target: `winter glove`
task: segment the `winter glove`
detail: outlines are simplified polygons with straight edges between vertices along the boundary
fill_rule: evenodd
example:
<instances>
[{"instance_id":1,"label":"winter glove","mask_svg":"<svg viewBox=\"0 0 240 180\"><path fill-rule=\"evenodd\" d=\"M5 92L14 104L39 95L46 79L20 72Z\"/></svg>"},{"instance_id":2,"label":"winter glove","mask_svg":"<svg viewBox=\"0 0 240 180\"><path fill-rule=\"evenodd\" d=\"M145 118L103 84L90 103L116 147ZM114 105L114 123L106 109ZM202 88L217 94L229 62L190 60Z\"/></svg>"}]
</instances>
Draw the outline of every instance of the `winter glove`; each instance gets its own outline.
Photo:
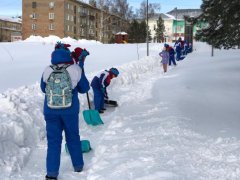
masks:
<instances>
[{"instance_id":1,"label":"winter glove","mask_svg":"<svg viewBox=\"0 0 240 180\"><path fill-rule=\"evenodd\" d=\"M78 56L79 65L82 69L84 66L84 61L87 55L88 57L89 53L85 48L83 51L82 49L82 51L79 57Z\"/></svg>"},{"instance_id":2,"label":"winter glove","mask_svg":"<svg viewBox=\"0 0 240 180\"><path fill-rule=\"evenodd\" d=\"M84 49L81 54L82 55L85 57L91 54L85 49Z\"/></svg>"}]
</instances>

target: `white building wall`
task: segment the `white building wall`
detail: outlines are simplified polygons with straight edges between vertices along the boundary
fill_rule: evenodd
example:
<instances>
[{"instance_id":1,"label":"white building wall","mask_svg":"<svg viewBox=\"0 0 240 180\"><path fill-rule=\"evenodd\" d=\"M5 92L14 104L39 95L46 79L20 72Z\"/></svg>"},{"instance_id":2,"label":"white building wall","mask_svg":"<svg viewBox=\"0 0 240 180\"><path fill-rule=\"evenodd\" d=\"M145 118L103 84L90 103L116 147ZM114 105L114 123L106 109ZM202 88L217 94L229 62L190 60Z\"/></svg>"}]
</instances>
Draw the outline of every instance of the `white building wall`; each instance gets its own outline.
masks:
<instances>
[{"instance_id":1,"label":"white building wall","mask_svg":"<svg viewBox=\"0 0 240 180\"><path fill-rule=\"evenodd\" d=\"M164 34L166 38L165 39L166 42L172 42L173 38L173 19L171 18L167 19L163 19L165 28L165 30ZM154 38L156 33L155 30L157 27L157 20L159 19L153 18L151 20L150 18L148 22L149 28L151 31L152 42L156 42L156 40Z\"/></svg>"}]
</instances>

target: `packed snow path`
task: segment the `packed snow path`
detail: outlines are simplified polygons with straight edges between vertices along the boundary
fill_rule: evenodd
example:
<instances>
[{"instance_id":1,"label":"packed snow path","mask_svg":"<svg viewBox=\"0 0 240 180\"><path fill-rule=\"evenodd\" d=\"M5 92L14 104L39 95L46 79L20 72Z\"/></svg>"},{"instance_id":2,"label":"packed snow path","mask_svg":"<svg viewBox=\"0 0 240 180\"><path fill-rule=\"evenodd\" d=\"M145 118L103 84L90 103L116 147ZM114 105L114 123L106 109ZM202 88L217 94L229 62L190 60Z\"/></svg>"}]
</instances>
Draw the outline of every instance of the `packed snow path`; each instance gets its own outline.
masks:
<instances>
[{"instance_id":1,"label":"packed snow path","mask_svg":"<svg viewBox=\"0 0 240 180\"><path fill-rule=\"evenodd\" d=\"M82 173L76 173L72 172L70 157L62 150L62 159L59 180L75 180L79 179L90 180L123 180L127 179L136 180L155 180L164 179L171 180L182 179L186 180L199 179L213 180L240 179L240 154L239 156L240 143L237 138L232 138L231 135L237 135L234 129L226 133L229 127L227 126L228 122L223 122L224 114L229 114L229 121L235 124L239 128L236 119L240 117L236 109L228 109L227 106L232 103L239 105L239 96L234 92L220 97L221 93L217 93L208 94L203 85L205 85L215 91L217 87L213 84L220 74L217 68L209 69L215 66L214 62L210 62L207 69L204 62L196 61L191 61L191 57L198 55L196 54L190 54L183 62L179 62L178 66L170 69L166 75L162 75L160 66L158 65L150 71L139 75L135 83L116 88L112 88L111 96L119 101L119 107L115 109L110 108L102 115L105 125L95 127L87 126L83 121L81 116L81 135L82 139L89 139L94 150L84 155L85 163L85 167ZM43 179L45 174L45 164L46 142L42 141L37 146L36 150L32 153L29 161L23 169L21 173L14 175L13 179L25 180L30 179ZM218 107L220 112L213 107L209 106L204 107L204 103L209 103ZM230 76L234 77L239 76L239 72L232 70ZM229 86L239 83L239 80L234 82L230 81L226 81ZM236 97L235 101L228 101L228 98ZM229 78L221 76L223 82ZM209 122L212 129L208 129L207 121ZM210 114L206 114L207 110L204 108L209 108ZM239 71L239 65L234 68ZM240 89L237 85L234 88ZM205 78L208 74L210 78ZM216 118L220 118L218 123ZM211 96L215 94L216 98ZM217 112L221 113L215 116ZM206 83L202 81L204 78ZM221 104L224 100L225 104ZM192 78L185 78L189 76ZM232 112L236 114L230 114Z\"/></svg>"}]
</instances>

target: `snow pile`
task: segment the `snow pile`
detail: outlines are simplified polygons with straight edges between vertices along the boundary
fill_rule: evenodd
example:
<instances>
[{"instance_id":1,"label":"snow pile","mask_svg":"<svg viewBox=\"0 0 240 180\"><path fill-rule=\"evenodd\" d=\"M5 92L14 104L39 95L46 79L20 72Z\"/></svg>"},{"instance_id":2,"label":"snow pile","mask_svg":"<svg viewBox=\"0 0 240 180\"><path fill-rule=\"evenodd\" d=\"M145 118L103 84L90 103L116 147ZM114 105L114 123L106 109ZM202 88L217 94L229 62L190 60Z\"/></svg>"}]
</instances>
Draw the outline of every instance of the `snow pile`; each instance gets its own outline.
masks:
<instances>
[{"instance_id":1,"label":"snow pile","mask_svg":"<svg viewBox=\"0 0 240 180\"><path fill-rule=\"evenodd\" d=\"M58 41L60 41L64 43L68 43L70 44L74 43L87 44L102 44L101 42L93 40L89 40L83 39L77 40L70 37L62 38L62 39L57 36L53 35L51 35L47 37L35 36L31 35L30 37L23 41L26 42L36 42L49 43L54 44Z\"/></svg>"},{"instance_id":2,"label":"snow pile","mask_svg":"<svg viewBox=\"0 0 240 180\"><path fill-rule=\"evenodd\" d=\"M1 121L0 128L0 164L1 174L9 174L16 171L20 170L28 158L32 148L34 148L41 138L42 139L45 133L44 130L44 124L42 112L42 101L43 95L39 92L39 88L35 87L21 87L21 88L3 93L0 96L0 105L1 103L0 112L0 117Z\"/></svg>"}]
</instances>

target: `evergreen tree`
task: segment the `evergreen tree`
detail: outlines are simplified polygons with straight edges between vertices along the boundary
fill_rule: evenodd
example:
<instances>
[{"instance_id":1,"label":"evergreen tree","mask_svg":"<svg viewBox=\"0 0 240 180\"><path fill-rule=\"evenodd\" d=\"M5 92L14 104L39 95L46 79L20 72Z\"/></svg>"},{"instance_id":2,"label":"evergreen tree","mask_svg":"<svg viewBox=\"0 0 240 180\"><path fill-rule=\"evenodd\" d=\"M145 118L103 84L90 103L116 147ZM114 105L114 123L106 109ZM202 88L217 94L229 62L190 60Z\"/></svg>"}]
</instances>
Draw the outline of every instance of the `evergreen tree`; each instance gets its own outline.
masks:
<instances>
[{"instance_id":1,"label":"evergreen tree","mask_svg":"<svg viewBox=\"0 0 240 180\"><path fill-rule=\"evenodd\" d=\"M130 43L139 43L139 22L138 24L137 20L134 19L130 24L128 31L128 39Z\"/></svg>"},{"instance_id":2,"label":"evergreen tree","mask_svg":"<svg viewBox=\"0 0 240 180\"><path fill-rule=\"evenodd\" d=\"M145 21L141 21L140 24L137 20L133 20L131 24L130 25L128 32L129 38L129 42L132 43L142 43L146 42L147 32L146 28L147 26ZM151 33L149 31L149 35L150 36ZM150 41L151 39L151 37L149 37L149 38Z\"/></svg>"},{"instance_id":3,"label":"evergreen tree","mask_svg":"<svg viewBox=\"0 0 240 180\"><path fill-rule=\"evenodd\" d=\"M164 38L164 33L165 29L164 22L160 15L159 14L159 19L157 21L157 27L155 31L156 33L156 37L155 37L157 40L157 42L162 42L162 41Z\"/></svg>"},{"instance_id":4,"label":"evergreen tree","mask_svg":"<svg viewBox=\"0 0 240 180\"><path fill-rule=\"evenodd\" d=\"M145 20L143 20L142 22L141 20L140 27L140 31L139 29L140 33L140 43L142 43L146 42L147 32L147 25Z\"/></svg>"},{"instance_id":5,"label":"evergreen tree","mask_svg":"<svg viewBox=\"0 0 240 180\"><path fill-rule=\"evenodd\" d=\"M201 6L203 13L199 19L208 23L208 26L202 30L203 31L197 33L196 38L198 40L203 40L212 45L216 48L223 48L221 47L228 49L240 44L240 13L239 8L240 10L240 1L238 0L233 0L229 1L225 0L220 1L218 0L203 0L203 4Z\"/></svg>"}]
</instances>

